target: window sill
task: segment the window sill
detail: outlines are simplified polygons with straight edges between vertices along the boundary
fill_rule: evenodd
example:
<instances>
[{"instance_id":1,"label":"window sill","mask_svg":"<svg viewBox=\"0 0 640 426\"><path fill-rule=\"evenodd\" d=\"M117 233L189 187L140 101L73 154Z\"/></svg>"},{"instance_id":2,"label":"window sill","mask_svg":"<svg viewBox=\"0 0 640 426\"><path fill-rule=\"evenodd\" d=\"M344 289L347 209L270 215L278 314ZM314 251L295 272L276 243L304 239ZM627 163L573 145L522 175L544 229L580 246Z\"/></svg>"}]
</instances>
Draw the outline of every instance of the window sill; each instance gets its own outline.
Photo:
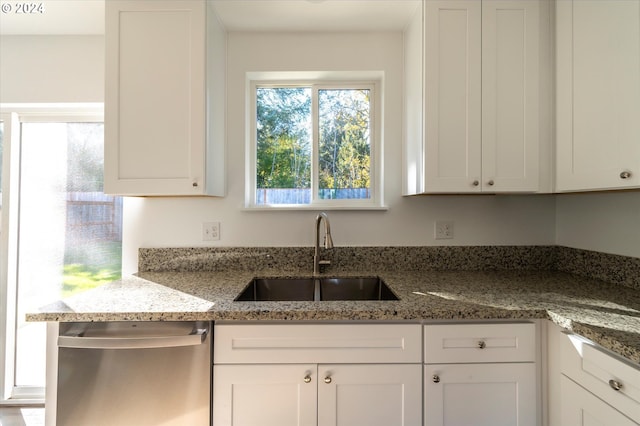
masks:
<instances>
[{"instance_id":1,"label":"window sill","mask_svg":"<svg viewBox=\"0 0 640 426\"><path fill-rule=\"evenodd\" d=\"M278 211L385 211L389 210L389 206L360 205L362 206L337 206L314 204L316 205L279 205L261 206L245 206L241 211L258 211L263 212L267 211L271 212Z\"/></svg>"}]
</instances>

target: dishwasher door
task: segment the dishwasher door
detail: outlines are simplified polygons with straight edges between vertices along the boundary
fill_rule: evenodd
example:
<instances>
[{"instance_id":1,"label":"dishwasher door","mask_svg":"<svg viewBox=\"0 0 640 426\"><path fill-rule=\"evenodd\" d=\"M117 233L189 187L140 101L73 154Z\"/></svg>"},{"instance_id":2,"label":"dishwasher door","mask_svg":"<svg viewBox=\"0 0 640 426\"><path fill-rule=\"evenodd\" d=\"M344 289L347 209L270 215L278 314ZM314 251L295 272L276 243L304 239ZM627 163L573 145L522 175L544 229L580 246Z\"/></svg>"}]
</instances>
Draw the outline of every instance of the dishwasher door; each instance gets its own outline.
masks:
<instances>
[{"instance_id":1,"label":"dishwasher door","mask_svg":"<svg viewBox=\"0 0 640 426\"><path fill-rule=\"evenodd\" d=\"M103 323L61 323L58 341L58 370L56 426L210 426L211 400L211 327L210 322L107 322Z\"/></svg>"}]
</instances>

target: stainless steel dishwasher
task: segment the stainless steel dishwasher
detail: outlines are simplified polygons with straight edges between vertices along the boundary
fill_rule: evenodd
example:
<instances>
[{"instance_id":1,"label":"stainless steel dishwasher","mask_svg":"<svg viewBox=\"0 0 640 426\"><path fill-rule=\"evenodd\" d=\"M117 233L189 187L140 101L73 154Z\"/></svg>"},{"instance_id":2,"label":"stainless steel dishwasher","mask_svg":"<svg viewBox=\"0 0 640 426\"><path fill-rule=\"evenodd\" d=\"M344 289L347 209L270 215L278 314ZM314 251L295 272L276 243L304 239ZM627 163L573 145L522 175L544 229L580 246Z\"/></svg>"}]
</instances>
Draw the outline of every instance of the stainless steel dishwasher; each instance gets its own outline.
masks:
<instances>
[{"instance_id":1,"label":"stainless steel dishwasher","mask_svg":"<svg viewBox=\"0 0 640 426\"><path fill-rule=\"evenodd\" d=\"M60 323L58 342L58 365L56 426L205 426L210 425L211 399L211 326L209 322L107 322L103 323Z\"/></svg>"}]
</instances>

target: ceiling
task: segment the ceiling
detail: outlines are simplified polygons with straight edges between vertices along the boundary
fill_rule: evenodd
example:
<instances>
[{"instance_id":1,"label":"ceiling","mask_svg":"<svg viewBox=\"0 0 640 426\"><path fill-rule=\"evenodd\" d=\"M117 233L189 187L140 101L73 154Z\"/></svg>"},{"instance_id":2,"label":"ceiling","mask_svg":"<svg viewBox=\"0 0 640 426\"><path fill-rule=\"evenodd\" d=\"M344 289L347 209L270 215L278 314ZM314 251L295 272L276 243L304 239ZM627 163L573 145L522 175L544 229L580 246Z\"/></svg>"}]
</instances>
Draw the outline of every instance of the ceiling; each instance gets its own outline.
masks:
<instances>
[{"instance_id":1,"label":"ceiling","mask_svg":"<svg viewBox=\"0 0 640 426\"><path fill-rule=\"evenodd\" d=\"M417 8L420 0L209 0L219 18L228 31L401 31ZM16 13L15 7L19 2L3 1L2 5L13 10L0 12L0 35L62 35L85 34L104 34L104 0L39 0L36 4L42 3L43 9L41 13Z\"/></svg>"},{"instance_id":2,"label":"ceiling","mask_svg":"<svg viewBox=\"0 0 640 426\"><path fill-rule=\"evenodd\" d=\"M396 31L404 28L420 2L413 0L214 0L213 7L228 31L385 31Z\"/></svg>"}]
</instances>

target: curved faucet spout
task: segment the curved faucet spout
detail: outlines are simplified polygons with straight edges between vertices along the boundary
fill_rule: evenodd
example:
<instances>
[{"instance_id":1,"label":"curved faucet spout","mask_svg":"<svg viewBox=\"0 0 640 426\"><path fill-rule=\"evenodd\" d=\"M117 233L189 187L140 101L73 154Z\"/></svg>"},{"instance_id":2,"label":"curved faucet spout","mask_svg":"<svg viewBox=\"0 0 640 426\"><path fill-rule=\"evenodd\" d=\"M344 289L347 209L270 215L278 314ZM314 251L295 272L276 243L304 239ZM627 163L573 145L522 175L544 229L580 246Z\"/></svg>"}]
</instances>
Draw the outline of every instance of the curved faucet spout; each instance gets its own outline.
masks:
<instances>
[{"instance_id":1,"label":"curved faucet spout","mask_svg":"<svg viewBox=\"0 0 640 426\"><path fill-rule=\"evenodd\" d=\"M323 211L317 215L315 222L315 239L314 262L313 273L317 275L320 271L320 265L327 265L331 262L327 260L321 262L319 252L320 228L321 222L324 221L325 227L324 246L327 250L333 248L333 243L330 230L330 223L327 215Z\"/></svg>"}]
</instances>

